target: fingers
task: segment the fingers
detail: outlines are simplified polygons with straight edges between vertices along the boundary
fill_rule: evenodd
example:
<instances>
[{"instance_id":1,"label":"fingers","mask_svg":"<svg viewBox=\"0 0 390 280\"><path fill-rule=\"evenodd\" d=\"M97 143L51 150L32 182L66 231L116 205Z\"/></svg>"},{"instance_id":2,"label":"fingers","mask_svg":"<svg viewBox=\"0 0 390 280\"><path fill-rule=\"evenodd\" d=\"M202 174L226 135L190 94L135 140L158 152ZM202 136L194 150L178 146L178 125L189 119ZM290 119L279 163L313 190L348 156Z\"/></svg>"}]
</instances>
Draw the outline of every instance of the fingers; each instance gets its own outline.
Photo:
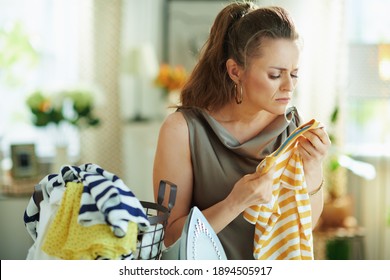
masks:
<instances>
[{"instance_id":1,"label":"fingers","mask_svg":"<svg viewBox=\"0 0 390 280\"><path fill-rule=\"evenodd\" d=\"M314 148L319 149L323 148L327 149L328 145L329 147L331 143L328 135L324 128L318 128L305 132L303 135L303 137L307 139L311 144Z\"/></svg>"},{"instance_id":2,"label":"fingers","mask_svg":"<svg viewBox=\"0 0 390 280\"><path fill-rule=\"evenodd\" d=\"M272 198L272 190L274 169L271 168L269 172L262 174L256 172L242 176L244 177L238 181L233 190L234 195L236 201L243 201L244 209L252 205L256 205L260 203L268 203Z\"/></svg>"},{"instance_id":3,"label":"fingers","mask_svg":"<svg viewBox=\"0 0 390 280\"><path fill-rule=\"evenodd\" d=\"M265 173L263 173L256 171L254 173L248 174L243 177L245 182L247 182L260 179L264 177L265 178L272 178L275 171L275 168L276 164L272 164L274 165Z\"/></svg>"},{"instance_id":4,"label":"fingers","mask_svg":"<svg viewBox=\"0 0 390 280\"><path fill-rule=\"evenodd\" d=\"M254 197L256 201L256 203L268 203L270 202L272 198L272 194L273 176L275 167L273 166L269 171L263 174L258 174L260 173L256 172L256 176L252 182L254 189L254 193L255 193Z\"/></svg>"},{"instance_id":5,"label":"fingers","mask_svg":"<svg viewBox=\"0 0 390 280\"><path fill-rule=\"evenodd\" d=\"M313 129L304 133L303 135L298 138L299 145L298 146L298 150L302 157L306 160L322 160L326 155L329 148L331 144L329 137L325 129L322 126L321 128Z\"/></svg>"},{"instance_id":6,"label":"fingers","mask_svg":"<svg viewBox=\"0 0 390 280\"><path fill-rule=\"evenodd\" d=\"M314 129L307 132L309 134L317 136L322 143L326 145L330 145L331 143L329 136L324 127L322 127L320 128ZM306 132L304 135L306 136Z\"/></svg>"},{"instance_id":7,"label":"fingers","mask_svg":"<svg viewBox=\"0 0 390 280\"><path fill-rule=\"evenodd\" d=\"M310 156L314 155L315 149L314 145L312 145L310 141L304 137L302 136L298 138L299 143L298 146L299 153L304 157L306 156Z\"/></svg>"}]
</instances>

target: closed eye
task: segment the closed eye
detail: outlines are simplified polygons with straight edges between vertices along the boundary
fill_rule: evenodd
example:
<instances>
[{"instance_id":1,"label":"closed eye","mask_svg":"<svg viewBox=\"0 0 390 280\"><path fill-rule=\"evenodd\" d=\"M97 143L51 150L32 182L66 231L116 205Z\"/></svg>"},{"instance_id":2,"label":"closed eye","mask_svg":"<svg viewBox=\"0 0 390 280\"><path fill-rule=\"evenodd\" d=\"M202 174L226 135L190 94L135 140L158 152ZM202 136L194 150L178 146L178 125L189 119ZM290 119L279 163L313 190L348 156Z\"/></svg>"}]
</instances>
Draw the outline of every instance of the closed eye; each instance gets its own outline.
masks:
<instances>
[{"instance_id":1,"label":"closed eye","mask_svg":"<svg viewBox=\"0 0 390 280\"><path fill-rule=\"evenodd\" d=\"M299 78L300 77L296 74L290 74L291 77L295 79Z\"/></svg>"},{"instance_id":2,"label":"closed eye","mask_svg":"<svg viewBox=\"0 0 390 280\"><path fill-rule=\"evenodd\" d=\"M275 80L281 77L280 73L279 75L269 75L269 78Z\"/></svg>"}]
</instances>

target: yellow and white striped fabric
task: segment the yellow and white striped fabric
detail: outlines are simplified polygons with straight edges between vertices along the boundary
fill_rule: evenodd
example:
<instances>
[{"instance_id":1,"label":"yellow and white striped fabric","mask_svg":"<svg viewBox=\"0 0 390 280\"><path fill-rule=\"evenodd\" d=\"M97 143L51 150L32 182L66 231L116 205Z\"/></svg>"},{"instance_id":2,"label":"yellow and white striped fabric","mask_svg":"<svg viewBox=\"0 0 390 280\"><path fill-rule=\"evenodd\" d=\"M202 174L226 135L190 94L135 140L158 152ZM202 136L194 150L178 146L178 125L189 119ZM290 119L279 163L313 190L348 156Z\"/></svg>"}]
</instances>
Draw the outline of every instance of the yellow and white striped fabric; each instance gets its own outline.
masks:
<instances>
[{"instance_id":1,"label":"yellow and white striped fabric","mask_svg":"<svg viewBox=\"0 0 390 280\"><path fill-rule=\"evenodd\" d=\"M313 259L311 209L309 195L307 191L302 162L301 158L297 150L297 138L303 133L311 129L319 127L319 122L313 119L309 122L302 125L292 132L283 144L273 153L265 158L258 166L257 172L266 173L276 161L276 170L274 174L272 199L270 203L257 205L252 206L244 211L244 218L249 222L255 225L255 230L253 254L255 259Z\"/></svg>"}]
</instances>

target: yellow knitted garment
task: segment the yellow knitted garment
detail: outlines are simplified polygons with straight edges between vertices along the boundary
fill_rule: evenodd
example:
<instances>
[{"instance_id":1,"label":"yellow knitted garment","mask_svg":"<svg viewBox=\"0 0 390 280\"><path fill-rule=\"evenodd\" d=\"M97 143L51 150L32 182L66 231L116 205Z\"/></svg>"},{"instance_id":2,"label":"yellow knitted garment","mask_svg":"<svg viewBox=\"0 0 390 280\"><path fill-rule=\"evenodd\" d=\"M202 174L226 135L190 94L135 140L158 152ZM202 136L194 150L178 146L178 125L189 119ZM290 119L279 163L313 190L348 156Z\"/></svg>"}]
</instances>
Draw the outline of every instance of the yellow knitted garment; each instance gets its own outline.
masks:
<instances>
[{"instance_id":1,"label":"yellow knitted garment","mask_svg":"<svg viewBox=\"0 0 390 280\"><path fill-rule=\"evenodd\" d=\"M133 222L129 222L127 233L123 238L119 238L114 235L109 225L105 224L100 224L86 227L81 225L77 222L80 206L80 202L83 189L82 183L78 183L68 182L61 203L61 204L55 217L47 232L42 249L47 254L68 260L89 260L98 258L111 259L120 259L122 255L132 253L136 248L138 225Z\"/></svg>"},{"instance_id":2,"label":"yellow knitted garment","mask_svg":"<svg viewBox=\"0 0 390 280\"><path fill-rule=\"evenodd\" d=\"M303 168L302 160L297 150L297 139L305 131L319 127L319 123L312 119L311 121L297 128L276 151L267 157L258 167L257 172L267 172L275 162L276 166L273 176L273 186L272 201L266 204L254 205L244 211L244 218L249 222L255 224L255 230L253 254L255 259L313 259L311 211L310 200L307 191Z\"/></svg>"}]
</instances>

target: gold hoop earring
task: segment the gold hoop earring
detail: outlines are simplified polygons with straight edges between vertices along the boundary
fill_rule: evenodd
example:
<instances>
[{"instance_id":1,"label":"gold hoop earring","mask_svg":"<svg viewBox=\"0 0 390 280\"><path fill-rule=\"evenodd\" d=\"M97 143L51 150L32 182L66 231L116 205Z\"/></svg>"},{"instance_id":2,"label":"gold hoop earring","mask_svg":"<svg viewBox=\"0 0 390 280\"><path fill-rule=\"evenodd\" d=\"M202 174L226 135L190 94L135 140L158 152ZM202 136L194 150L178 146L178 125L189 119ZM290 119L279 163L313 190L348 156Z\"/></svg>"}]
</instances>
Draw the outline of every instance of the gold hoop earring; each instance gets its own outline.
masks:
<instances>
[{"instance_id":1,"label":"gold hoop earring","mask_svg":"<svg viewBox=\"0 0 390 280\"><path fill-rule=\"evenodd\" d=\"M235 100L237 104L241 104L243 100L243 92L242 85L240 85L240 92L238 92L237 84L234 85L235 91Z\"/></svg>"}]
</instances>

